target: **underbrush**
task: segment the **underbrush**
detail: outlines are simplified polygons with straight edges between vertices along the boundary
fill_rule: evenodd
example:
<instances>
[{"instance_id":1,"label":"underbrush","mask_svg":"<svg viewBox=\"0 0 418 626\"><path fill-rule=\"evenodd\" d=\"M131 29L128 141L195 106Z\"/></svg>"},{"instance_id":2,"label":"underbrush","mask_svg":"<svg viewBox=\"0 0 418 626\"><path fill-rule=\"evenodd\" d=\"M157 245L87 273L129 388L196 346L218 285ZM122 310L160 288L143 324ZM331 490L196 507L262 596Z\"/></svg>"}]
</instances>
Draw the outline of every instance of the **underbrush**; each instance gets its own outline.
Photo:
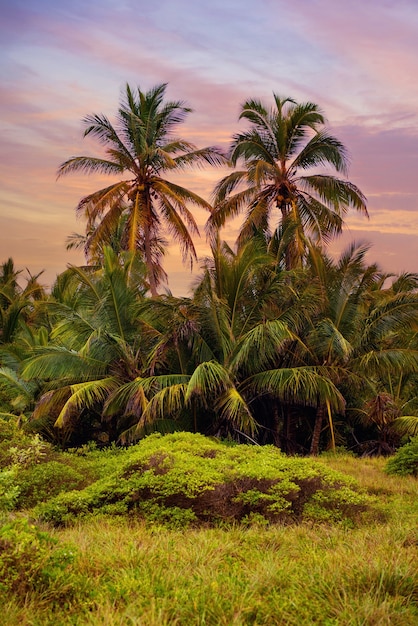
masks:
<instances>
[{"instance_id":1,"label":"underbrush","mask_svg":"<svg viewBox=\"0 0 418 626\"><path fill-rule=\"evenodd\" d=\"M73 561L66 566L68 597L64 595L61 575L52 579L48 590L55 602L47 604L48 592L34 588L23 595L11 593L4 597L3 614L8 626L21 624L115 626L124 624L132 626L229 626L264 625L309 626L316 624L339 626L389 625L396 626L412 626L418 623L418 577L417 573L418 543L413 543L414 531L412 525L387 522L349 530L341 526L305 523L289 526L282 525L220 528L190 529L187 533L124 518L101 517L49 532L58 542L58 546L77 546Z\"/></svg>"},{"instance_id":2,"label":"underbrush","mask_svg":"<svg viewBox=\"0 0 418 626\"><path fill-rule=\"evenodd\" d=\"M177 433L163 437L157 434L150 436L120 457L117 467L106 476L81 490L63 493L39 505L34 512L39 519L57 525L73 522L80 517L101 514L127 515L172 527L241 523L245 524L294 523L309 520L317 522L343 522L353 525L370 506L370 500L358 487L353 479L310 459L286 457L275 447L227 446L199 435L188 433Z\"/></svg>"},{"instance_id":3,"label":"underbrush","mask_svg":"<svg viewBox=\"0 0 418 626\"><path fill-rule=\"evenodd\" d=\"M75 601L79 602L86 593L88 587L80 576L74 565L77 558L77 551L74 545L59 540L24 517L4 517L0 529L0 600L13 597L24 603L27 597L36 597L38 605L43 605L49 609L61 609Z\"/></svg>"},{"instance_id":4,"label":"underbrush","mask_svg":"<svg viewBox=\"0 0 418 626\"><path fill-rule=\"evenodd\" d=\"M400 448L392 458L390 458L386 466L386 472L389 474L404 476L413 476L418 477L418 437L414 437L411 441Z\"/></svg>"},{"instance_id":5,"label":"underbrush","mask_svg":"<svg viewBox=\"0 0 418 626\"><path fill-rule=\"evenodd\" d=\"M1 472L4 487L8 472L15 472L17 480L2 491L9 510L0 515L0 601L3 622L9 626L33 625L142 626L270 626L274 624L292 626L406 626L418 625L418 531L418 481L412 476L386 475L386 460L327 454L316 459L288 458L275 449L241 446L229 447L197 435L179 433L164 437L154 435L127 449L98 450L90 446L66 454L43 448L40 441L25 441L9 454L10 463ZM75 480L78 488L66 492L64 482Z\"/></svg>"},{"instance_id":6,"label":"underbrush","mask_svg":"<svg viewBox=\"0 0 418 626\"><path fill-rule=\"evenodd\" d=\"M0 511L26 510L47 501L61 493L84 488L115 470L125 450L114 448L99 451L95 446L88 446L68 452L62 452L43 440L37 435L27 435L12 424L0 419Z\"/></svg>"}]
</instances>

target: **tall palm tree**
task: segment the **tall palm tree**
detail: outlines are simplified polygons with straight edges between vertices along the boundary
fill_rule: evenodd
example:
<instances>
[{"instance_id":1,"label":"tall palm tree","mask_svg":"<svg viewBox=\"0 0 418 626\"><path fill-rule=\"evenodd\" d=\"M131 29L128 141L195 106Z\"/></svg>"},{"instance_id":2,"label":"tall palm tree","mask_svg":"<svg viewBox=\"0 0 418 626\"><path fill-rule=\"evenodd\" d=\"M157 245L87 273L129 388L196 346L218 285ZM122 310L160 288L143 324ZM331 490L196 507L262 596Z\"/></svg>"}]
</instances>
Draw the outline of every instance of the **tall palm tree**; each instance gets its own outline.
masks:
<instances>
[{"instance_id":1,"label":"tall palm tree","mask_svg":"<svg viewBox=\"0 0 418 626\"><path fill-rule=\"evenodd\" d=\"M187 204L191 204L211 210L211 206L203 199L191 191L166 179L165 174L176 172L190 166L219 165L227 162L220 150L214 147L199 149L191 143L173 136L173 131L191 110L180 101L163 101L167 84L160 84L146 92L126 86L126 92L118 110L116 124L112 124L105 115L89 115L84 118L85 129L84 136L92 135L106 148L106 157L79 156L70 158L59 166L58 176L76 172L89 173L99 173L126 177L83 198L78 204L77 212L87 218L87 230L86 253L94 257L103 244L111 243L112 236L124 218L122 247L131 251L139 249L143 252L148 274L151 294L157 296L157 287L161 277L161 248L160 243L161 227L166 227L170 235L180 244L184 260L197 258L191 235L198 234L197 224Z\"/></svg>"},{"instance_id":2,"label":"tall palm tree","mask_svg":"<svg viewBox=\"0 0 418 626\"><path fill-rule=\"evenodd\" d=\"M234 135L229 154L232 165L236 166L240 160L245 168L235 171L224 178L217 184L214 194L216 208L208 221L209 232L222 226L228 217L234 217L246 209L247 213L239 236L239 244L252 237L255 230L270 233L271 226L275 231L279 225L283 234L291 235L285 258L286 269L295 268L304 256L307 236L321 243L341 231L345 212L350 206L367 215L365 197L355 185L328 172L318 173L321 167L331 168L339 174L346 175L348 162L345 146L324 128L325 117L316 104L309 102L298 104L292 99L273 94L275 106L269 110L258 100L248 100L243 104L239 118L250 122L250 129Z\"/></svg>"}]
</instances>

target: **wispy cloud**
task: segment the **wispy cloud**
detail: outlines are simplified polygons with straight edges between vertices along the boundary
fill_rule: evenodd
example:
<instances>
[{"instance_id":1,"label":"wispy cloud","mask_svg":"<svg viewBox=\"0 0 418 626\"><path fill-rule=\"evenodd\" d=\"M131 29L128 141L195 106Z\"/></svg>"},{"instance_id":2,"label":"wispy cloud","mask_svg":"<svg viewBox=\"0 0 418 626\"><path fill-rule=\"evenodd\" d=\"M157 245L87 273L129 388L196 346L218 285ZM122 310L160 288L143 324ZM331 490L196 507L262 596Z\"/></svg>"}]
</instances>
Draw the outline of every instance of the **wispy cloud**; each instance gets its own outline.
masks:
<instances>
[{"instance_id":1,"label":"wispy cloud","mask_svg":"<svg viewBox=\"0 0 418 626\"><path fill-rule=\"evenodd\" d=\"M416 175L418 160L418 81L418 9L415 0L353 0L349 3L342 0L258 0L212 0L211 4L185 0L162 0L152 3L141 0L104 0L58 3L51 0L7 0L3 3L0 27L1 76L0 223L7 234L0 243L3 256L13 256L17 266L45 264L49 276L70 262L63 243L67 235L83 226L75 220L74 209L80 198L101 183L100 179L78 176L55 180L57 166L70 155L95 153L97 148L91 140L83 140L81 119L88 113L103 112L112 118L117 108L120 94L126 81L146 89L158 83L168 82L167 97L184 100L194 109L179 132L197 144L227 146L233 133L243 126L238 121L239 104L248 97L259 97L269 103L273 91L303 100L315 100L325 111L333 132L346 144L352 158L350 177L368 196L371 221L353 214L348 217L348 233L363 233L379 243L370 253L389 259L387 246L391 240L391 260L402 259L411 270L417 268L418 216L418 184ZM183 182L208 199L220 172L205 170L184 177ZM233 243L238 226L234 223L226 227L224 235ZM196 245L203 254L207 249L204 237ZM197 213L198 224L202 227L207 216ZM173 247L173 263L179 263L176 273L182 269Z\"/></svg>"}]
</instances>

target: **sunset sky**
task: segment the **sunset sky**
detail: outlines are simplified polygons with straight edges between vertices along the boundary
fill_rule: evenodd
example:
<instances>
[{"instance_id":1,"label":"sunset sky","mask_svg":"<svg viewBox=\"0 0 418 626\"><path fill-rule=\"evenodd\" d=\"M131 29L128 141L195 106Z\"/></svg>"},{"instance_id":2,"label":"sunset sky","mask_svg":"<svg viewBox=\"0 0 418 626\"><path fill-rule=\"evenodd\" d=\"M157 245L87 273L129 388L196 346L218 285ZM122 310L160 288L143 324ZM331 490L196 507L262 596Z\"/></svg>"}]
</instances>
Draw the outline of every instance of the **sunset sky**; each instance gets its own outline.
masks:
<instances>
[{"instance_id":1,"label":"sunset sky","mask_svg":"<svg viewBox=\"0 0 418 626\"><path fill-rule=\"evenodd\" d=\"M337 252L351 240L367 240L373 244L368 259L379 263L386 272L418 271L418 0L100 0L0 0L1 143L0 166L0 263L12 256L18 269L29 268L32 274L45 270L41 281L48 285L69 263L82 264L82 253L65 251L65 238L74 231L83 233L84 223L76 220L74 209L81 197L98 188L104 181L79 174L56 180L56 171L61 162L74 155L97 154L96 143L82 138L82 118L89 113L115 114L125 82L144 90L167 81L167 98L184 100L194 110L177 132L201 147L212 144L227 148L231 135L244 127L238 121L239 105L250 96L271 103L273 93L316 102L325 112L331 131L345 144L351 156L350 178L367 196L370 219L349 214L344 236L332 246ZM166 262L170 287L176 295L186 295L191 279L190 271L182 267L179 252L173 245ZM209 169L189 173L182 182L209 200L212 186L224 172ZM232 245L237 232L237 224L227 226L223 235ZM203 232L196 245L199 256L208 253ZM203 213L196 215L202 230L206 217Z\"/></svg>"}]
</instances>

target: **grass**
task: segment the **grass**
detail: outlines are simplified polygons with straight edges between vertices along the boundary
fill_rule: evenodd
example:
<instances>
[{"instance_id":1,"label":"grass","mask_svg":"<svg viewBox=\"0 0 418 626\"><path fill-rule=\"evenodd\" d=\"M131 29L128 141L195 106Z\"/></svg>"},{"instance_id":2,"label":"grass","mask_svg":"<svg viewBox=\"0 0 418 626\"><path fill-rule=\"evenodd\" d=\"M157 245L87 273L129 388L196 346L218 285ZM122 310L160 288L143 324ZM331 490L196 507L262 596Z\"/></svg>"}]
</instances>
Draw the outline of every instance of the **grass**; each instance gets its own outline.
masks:
<instances>
[{"instance_id":1,"label":"grass","mask_svg":"<svg viewBox=\"0 0 418 626\"><path fill-rule=\"evenodd\" d=\"M387 476L383 470L385 461L381 459L357 459L347 456L323 456L320 462L355 478L374 499L377 506L366 523L353 527L342 524L255 525L247 528L239 527L172 530L125 517L92 517L69 527L44 529L62 545L76 546L75 560L66 570L65 582L58 577L55 589L5 596L2 609L3 622L9 626L87 625L126 626L218 626L270 625L307 626L314 624L326 626L413 626L418 623L418 481L411 477ZM67 596L59 595L59 586L69 590Z\"/></svg>"}]
</instances>

